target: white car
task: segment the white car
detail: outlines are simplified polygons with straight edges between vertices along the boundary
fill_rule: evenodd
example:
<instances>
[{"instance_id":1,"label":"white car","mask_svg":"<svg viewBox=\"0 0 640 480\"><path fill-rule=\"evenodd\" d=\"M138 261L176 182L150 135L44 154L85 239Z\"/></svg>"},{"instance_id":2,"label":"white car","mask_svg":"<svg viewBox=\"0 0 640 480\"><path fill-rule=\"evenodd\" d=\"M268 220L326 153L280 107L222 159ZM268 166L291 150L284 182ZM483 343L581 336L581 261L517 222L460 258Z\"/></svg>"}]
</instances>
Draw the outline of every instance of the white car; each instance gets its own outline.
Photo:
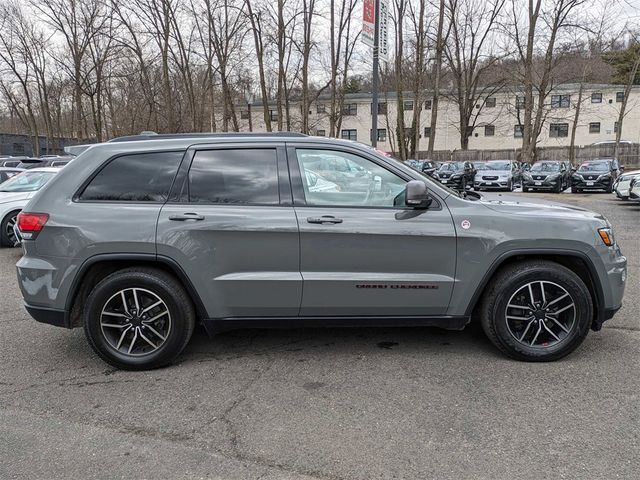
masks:
<instances>
[{"instance_id":1,"label":"white car","mask_svg":"<svg viewBox=\"0 0 640 480\"><path fill-rule=\"evenodd\" d=\"M631 181L635 178L640 178L640 170L634 170L632 171L625 172L619 176L614 185L614 190L618 198L626 201L629 197L629 190Z\"/></svg>"},{"instance_id":2,"label":"white car","mask_svg":"<svg viewBox=\"0 0 640 480\"><path fill-rule=\"evenodd\" d=\"M640 176L638 176L632 180L630 185L629 194L629 200L640 202Z\"/></svg>"},{"instance_id":3,"label":"white car","mask_svg":"<svg viewBox=\"0 0 640 480\"><path fill-rule=\"evenodd\" d=\"M14 176L0 184L0 246L5 247L14 247L18 242L14 229L18 214L39 189L43 186L60 171L60 168L46 167L31 169Z\"/></svg>"}]
</instances>

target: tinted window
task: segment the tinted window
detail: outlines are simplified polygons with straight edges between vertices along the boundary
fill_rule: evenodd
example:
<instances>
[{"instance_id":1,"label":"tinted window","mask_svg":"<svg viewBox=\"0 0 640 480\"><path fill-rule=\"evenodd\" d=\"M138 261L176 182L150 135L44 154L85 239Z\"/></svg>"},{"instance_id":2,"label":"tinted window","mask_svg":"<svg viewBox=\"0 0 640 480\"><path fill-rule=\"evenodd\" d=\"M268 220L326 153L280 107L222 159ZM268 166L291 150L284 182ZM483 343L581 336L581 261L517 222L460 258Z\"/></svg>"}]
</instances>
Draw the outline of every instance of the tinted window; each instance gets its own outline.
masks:
<instances>
[{"instance_id":1,"label":"tinted window","mask_svg":"<svg viewBox=\"0 0 640 480\"><path fill-rule=\"evenodd\" d=\"M191 202L202 203L245 204L279 204L277 160L276 149L230 149L228 150L210 150L197 152L192 163L189 174L189 193Z\"/></svg>"},{"instance_id":2,"label":"tinted window","mask_svg":"<svg viewBox=\"0 0 640 480\"><path fill-rule=\"evenodd\" d=\"M160 202L166 201L173 180L175 176L184 152L161 152L155 153L129 155L118 157L110 162L93 178L80 197L82 200L105 201Z\"/></svg>"}]
</instances>

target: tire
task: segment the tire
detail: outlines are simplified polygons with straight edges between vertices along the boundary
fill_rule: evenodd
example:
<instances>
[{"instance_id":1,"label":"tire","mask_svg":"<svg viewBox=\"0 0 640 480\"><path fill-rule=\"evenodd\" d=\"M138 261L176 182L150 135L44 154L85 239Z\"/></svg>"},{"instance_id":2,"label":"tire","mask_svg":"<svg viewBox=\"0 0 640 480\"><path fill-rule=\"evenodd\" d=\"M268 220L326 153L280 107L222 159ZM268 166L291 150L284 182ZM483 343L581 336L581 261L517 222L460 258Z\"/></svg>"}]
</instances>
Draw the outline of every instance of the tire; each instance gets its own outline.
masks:
<instances>
[{"instance_id":1,"label":"tire","mask_svg":"<svg viewBox=\"0 0 640 480\"><path fill-rule=\"evenodd\" d=\"M583 281L574 272L554 262L543 260L529 260L507 266L498 272L491 281L485 293L480 312L482 327L490 341L500 350L508 356L517 360L538 362L557 360L571 353L582 343L590 328L593 316L593 305L590 293ZM554 323L550 317L541 320L541 311L528 315L529 308L512 308L506 306L530 303L528 284L532 284L533 301L542 301L540 282L543 282L550 311L565 309L558 313L546 314L557 317L559 323ZM570 297L565 297L556 302L550 299L560 298L564 291ZM558 339L553 338L544 328L549 328ZM565 308L570 302L574 306ZM527 321L517 320L520 316ZM518 317L512 317L522 311ZM560 329L561 323L565 330ZM522 334L523 340L518 339Z\"/></svg>"},{"instance_id":2,"label":"tire","mask_svg":"<svg viewBox=\"0 0 640 480\"><path fill-rule=\"evenodd\" d=\"M15 235L13 232L13 224L15 224L16 218L20 210L16 210L9 213L4 217L0 223L0 247L14 247L16 242Z\"/></svg>"},{"instance_id":3,"label":"tire","mask_svg":"<svg viewBox=\"0 0 640 480\"><path fill-rule=\"evenodd\" d=\"M562 184L559 184L554 191L554 193L561 193L564 189L562 188Z\"/></svg>"},{"instance_id":4,"label":"tire","mask_svg":"<svg viewBox=\"0 0 640 480\"><path fill-rule=\"evenodd\" d=\"M181 284L172 276L161 270L141 267L117 271L103 279L91 292L84 307L83 321L85 334L93 350L106 362L118 368L126 370L147 370L169 365L182 352L192 335L195 323L195 311L190 298ZM144 313L145 307L149 308L159 299L162 303L146 312L147 321L134 310L137 304L140 311ZM126 313L121 299L123 290L128 306ZM166 308L167 314L161 314ZM103 311L110 312L102 316Z\"/></svg>"},{"instance_id":5,"label":"tire","mask_svg":"<svg viewBox=\"0 0 640 480\"><path fill-rule=\"evenodd\" d=\"M522 189L523 193L528 193L529 189L527 187L523 186Z\"/></svg>"},{"instance_id":6,"label":"tire","mask_svg":"<svg viewBox=\"0 0 640 480\"><path fill-rule=\"evenodd\" d=\"M579 193L579 190L575 187L571 187L571 193Z\"/></svg>"}]
</instances>

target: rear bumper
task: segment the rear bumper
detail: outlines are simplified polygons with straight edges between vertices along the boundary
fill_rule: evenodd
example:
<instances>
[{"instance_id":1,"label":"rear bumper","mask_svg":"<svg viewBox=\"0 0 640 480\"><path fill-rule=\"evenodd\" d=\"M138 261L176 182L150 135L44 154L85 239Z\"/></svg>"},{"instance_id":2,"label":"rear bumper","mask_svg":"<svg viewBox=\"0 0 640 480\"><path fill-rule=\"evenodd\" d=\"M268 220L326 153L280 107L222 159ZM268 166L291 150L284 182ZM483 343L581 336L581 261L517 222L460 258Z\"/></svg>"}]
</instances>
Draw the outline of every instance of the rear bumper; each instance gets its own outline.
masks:
<instances>
[{"instance_id":1,"label":"rear bumper","mask_svg":"<svg viewBox=\"0 0 640 480\"><path fill-rule=\"evenodd\" d=\"M71 328L68 323L69 317L64 310L59 310L32 306L25 303L25 308L31 317L38 322L66 328Z\"/></svg>"}]
</instances>

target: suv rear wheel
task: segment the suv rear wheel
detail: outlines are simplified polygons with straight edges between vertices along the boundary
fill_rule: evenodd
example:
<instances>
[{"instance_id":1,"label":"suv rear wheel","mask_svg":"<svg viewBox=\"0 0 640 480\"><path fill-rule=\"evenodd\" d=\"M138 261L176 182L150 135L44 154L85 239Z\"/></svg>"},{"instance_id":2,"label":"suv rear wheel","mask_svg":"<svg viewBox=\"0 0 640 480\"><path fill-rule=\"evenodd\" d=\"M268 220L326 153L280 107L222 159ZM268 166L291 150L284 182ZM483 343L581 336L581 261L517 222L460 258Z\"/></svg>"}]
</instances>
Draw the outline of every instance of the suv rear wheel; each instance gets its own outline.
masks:
<instances>
[{"instance_id":1,"label":"suv rear wheel","mask_svg":"<svg viewBox=\"0 0 640 480\"><path fill-rule=\"evenodd\" d=\"M502 269L492 281L485 295L481 308L481 322L486 335L499 349L512 358L528 361L549 361L558 359L570 353L578 347L587 335L593 316L593 307L590 294L586 286L574 272L554 262L542 260L534 260L517 263Z\"/></svg>"},{"instance_id":2,"label":"suv rear wheel","mask_svg":"<svg viewBox=\"0 0 640 480\"><path fill-rule=\"evenodd\" d=\"M161 367L170 363L181 353L191 337L195 323L195 314L191 300L180 283L174 278L163 271L150 268L130 268L113 273L100 282L91 292L84 309L84 329L89 342L96 353L105 361L118 368L130 370L143 370Z\"/></svg>"}]
</instances>

